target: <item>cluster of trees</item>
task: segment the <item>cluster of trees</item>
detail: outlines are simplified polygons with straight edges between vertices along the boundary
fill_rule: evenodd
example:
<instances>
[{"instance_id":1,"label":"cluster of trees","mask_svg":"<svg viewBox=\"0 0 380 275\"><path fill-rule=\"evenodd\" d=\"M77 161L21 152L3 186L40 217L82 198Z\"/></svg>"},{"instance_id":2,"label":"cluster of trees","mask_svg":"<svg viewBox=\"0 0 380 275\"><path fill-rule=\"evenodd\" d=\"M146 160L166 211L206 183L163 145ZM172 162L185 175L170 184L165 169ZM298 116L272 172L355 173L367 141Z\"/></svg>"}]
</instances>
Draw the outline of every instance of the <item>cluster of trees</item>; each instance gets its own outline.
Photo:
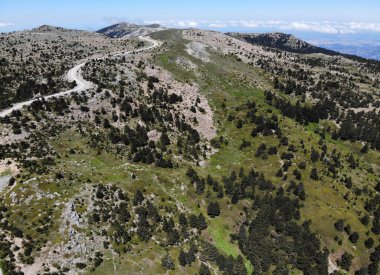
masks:
<instances>
[{"instance_id":1,"label":"cluster of trees","mask_svg":"<svg viewBox=\"0 0 380 275\"><path fill-rule=\"evenodd\" d=\"M322 250L319 239L310 229L308 221L300 225L296 222L300 219L300 209L301 205L300 200L307 198L303 184L292 181L286 190L289 195L285 195L285 191L281 187L274 196L266 192L274 190L273 185L260 174L251 169L247 175L242 167L238 173L232 171L229 177L222 177L222 184L209 175L206 179L199 176L193 168L187 169L187 175L198 194L203 194L207 188L208 192L214 191L219 199L219 194L223 193L230 197L232 203L237 203L240 199L247 198L252 200L255 215L246 214L248 218L241 226L238 234L232 235L232 240L237 240L241 251L251 262L257 272L266 272L274 265L277 272L287 272L289 265L308 273L327 274L327 260L328 252ZM237 268L241 272L246 273L242 259L230 259L222 255L211 245L207 244L206 254L212 254L207 259L217 263L221 271L235 272ZM218 201L212 201L208 204L207 212L210 217L216 217L220 212L220 207ZM280 251L285 251L286 257L281 256ZM271 233L275 230L275 238Z\"/></svg>"},{"instance_id":2,"label":"cluster of trees","mask_svg":"<svg viewBox=\"0 0 380 275\"><path fill-rule=\"evenodd\" d=\"M70 83L65 83L56 77L63 74L65 70L57 69L62 66L54 64L45 64L47 71L41 71L35 60L31 61L33 62L22 60L20 62L8 61L4 61L2 57L0 61L0 109L8 108L14 103L30 99L39 94L40 96L51 94L61 90L62 89L70 87ZM36 80L42 77L47 80L43 83L41 83Z\"/></svg>"},{"instance_id":3,"label":"cluster of trees","mask_svg":"<svg viewBox=\"0 0 380 275\"><path fill-rule=\"evenodd\" d=\"M179 253L178 260L180 265L183 266L189 265L190 266L196 259L196 254L198 251L195 245L193 244L192 244L187 252L181 249Z\"/></svg>"},{"instance_id":4,"label":"cluster of trees","mask_svg":"<svg viewBox=\"0 0 380 275\"><path fill-rule=\"evenodd\" d=\"M279 128L278 119L277 115L274 114L269 117L262 115L261 114L257 115L257 110L256 103L249 100L244 104L237 109L245 111L245 121L239 118L236 118L236 124L236 128L241 129L246 120L247 122L256 124L256 127L252 131L250 136L255 137L259 134L263 134L264 136L268 136L274 134L281 135L281 129ZM230 122L236 117L231 114L227 117Z\"/></svg>"},{"instance_id":5,"label":"cluster of trees","mask_svg":"<svg viewBox=\"0 0 380 275\"><path fill-rule=\"evenodd\" d=\"M374 217L371 219L369 217L361 221L368 224L369 224L371 220L372 220L372 225L371 230L374 234L379 235L380 235L380 195L376 194L373 198L367 200L364 207L370 217ZM380 190L380 180L374 189L379 192Z\"/></svg>"},{"instance_id":6,"label":"cluster of trees","mask_svg":"<svg viewBox=\"0 0 380 275\"><path fill-rule=\"evenodd\" d=\"M355 272L356 275L374 275L378 274L379 270L380 258L380 245L378 245L370 255L370 262L368 266L369 267L364 267L360 269Z\"/></svg>"},{"instance_id":7,"label":"cluster of trees","mask_svg":"<svg viewBox=\"0 0 380 275\"><path fill-rule=\"evenodd\" d=\"M300 206L298 199L292 199L284 194L283 190L279 189L275 196L267 194L263 196L257 195L253 202L257 212L254 218L249 219L242 224L238 233L233 237L238 241L239 247L242 252L251 262L256 272L267 272L271 266L275 266L277 272L287 272L289 265L300 270L306 274L327 274L327 261L328 251L322 251L320 242L317 236L309 230L309 222L305 222L299 226L297 222L300 218L299 210ZM280 251L283 251L287 257L282 257ZM270 234L274 229L275 237Z\"/></svg>"},{"instance_id":8,"label":"cluster of trees","mask_svg":"<svg viewBox=\"0 0 380 275\"><path fill-rule=\"evenodd\" d=\"M57 128L52 126L48 130L47 128L45 134L38 132L33 134L29 137L28 141L24 140L19 141L9 144L0 144L0 161L8 158L15 159L23 168L32 173L41 174L46 173L55 162L54 156L56 155L55 151L51 148L45 138L44 134L53 136L56 134ZM10 121L8 123L16 123ZM8 118L4 118L5 120Z\"/></svg>"},{"instance_id":9,"label":"cluster of trees","mask_svg":"<svg viewBox=\"0 0 380 275\"><path fill-rule=\"evenodd\" d=\"M359 236L358 232L353 232L350 224L345 224L345 221L341 219L338 220L338 221L334 223L334 226L337 231L343 232L343 231L348 235L348 239L354 244L358 242L359 238Z\"/></svg>"},{"instance_id":10,"label":"cluster of trees","mask_svg":"<svg viewBox=\"0 0 380 275\"><path fill-rule=\"evenodd\" d=\"M222 183L216 180L210 175L206 179L199 176L193 168L189 168L186 174L195 188L196 193L199 195L203 194L207 185L209 191L213 191L218 198L223 198L225 194L231 198L231 202L235 204L240 200L246 198L254 198L255 193L257 188L262 191L267 190L273 190L274 187L270 180L266 180L262 174L255 172L252 168L246 175L242 168L238 175L235 171L232 171L229 177L222 177ZM212 211L210 216L217 216L218 210L218 206L213 202L211 206L209 205L208 209Z\"/></svg>"},{"instance_id":11,"label":"cluster of trees","mask_svg":"<svg viewBox=\"0 0 380 275\"><path fill-rule=\"evenodd\" d=\"M115 104L119 104L121 113L118 117L115 112L112 118L114 122L118 121L124 124L124 132L119 126L115 126L107 117L103 118L101 117L107 113L97 111L95 115L94 121L97 125L102 126L108 131L108 138L112 144L119 144L121 143L130 147L129 155L131 160L135 162L154 163L160 167L167 167L172 168L174 164L169 156L172 152L172 147L176 146L178 153L191 160L197 160L205 154L205 147L200 147L201 138L197 130L188 123L183 115L182 116L177 112L172 112L170 107L165 104L173 104L182 100L181 96L174 94L168 95L167 91L161 88L155 90L150 96L146 98L147 102L136 102L131 96L120 93L118 99L111 99ZM162 129L159 142L148 141L147 131L152 128L157 129ZM144 125L138 124L134 130L129 126L128 117L136 118L140 118ZM179 131L179 135L170 137L168 133L172 131ZM98 136L98 140L92 140L95 147L102 143ZM155 104L157 101L162 103Z\"/></svg>"},{"instance_id":12,"label":"cluster of trees","mask_svg":"<svg viewBox=\"0 0 380 275\"><path fill-rule=\"evenodd\" d=\"M201 257L208 261L213 262L218 266L219 270L226 274L245 274L247 273L242 256L239 256L235 258L231 256L227 256L222 253L211 243L206 242L202 244Z\"/></svg>"},{"instance_id":13,"label":"cluster of trees","mask_svg":"<svg viewBox=\"0 0 380 275\"><path fill-rule=\"evenodd\" d=\"M69 109L70 102L66 99L64 97L61 97L57 98L53 98L48 101L47 101L43 98L40 99L33 102L32 103L29 107L30 110L36 117L39 112L44 111L52 113L52 112L60 116L62 116L65 114L70 112L70 107Z\"/></svg>"},{"instance_id":14,"label":"cluster of trees","mask_svg":"<svg viewBox=\"0 0 380 275\"><path fill-rule=\"evenodd\" d=\"M33 251L37 249L36 246L38 246L31 236L27 235L25 236L22 230L17 227L8 221L7 219L10 215L8 208L0 203L0 228L2 232L7 232L9 237L10 236L19 238L23 238L23 251L19 253L18 257L20 257L24 263L29 264L34 264L34 259L31 255ZM16 248L12 248L13 243L7 238L5 234L0 233L0 259L1 267L4 272L8 274L21 274L17 270L15 264L15 251L17 251L17 246Z\"/></svg>"},{"instance_id":15,"label":"cluster of trees","mask_svg":"<svg viewBox=\"0 0 380 275\"><path fill-rule=\"evenodd\" d=\"M168 91L163 89L161 86L158 90L154 90L154 91L151 96L154 101L156 101L157 105L163 102L171 104L175 104L183 101L182 95L178 95L174 93L168 94Z\"/></svg>"},{"instance_id":16,"label":"cluster of trees","mask_svg":"<svg viewBox=\"0 0 380 275\"><path fill-rule=\"evenodd\" d=\"M352 111L348 111L348 112L345 116L341 118L341 124L340 128L337 132L333 133L332 137L335 138L339 137L344 140L359 141L365 141L372 145L374 149L380 150L380 131L377 129L380 129L380 117L375 111L367 112L360 112L356 113Z\"/></svg>"},{"instance_id":17,"label":"cluster of trees","mask_svg":"<svg viewBox=\"0 0 380 275\"><path fill-rule=\"evenodd\" d=\"M298 96L299 95L303 95L306 93L307 89L306 87L301 84L299 84L295 81L289 78L289 80L288 78L285 84L284 84L279 81L277 77L275 77L274 80L274 89L279 90L285 93L286 94L293 94L293 93ZM290 76L292 71L289 68L287 76Z\"/></svg>"},{"instance_id":18,"label":"cluster of trees","mask_svg":"<svg viewBox=\"0 0 380 275\"><path fill-rule=\"evenodd\" d=\"M2 271L6 273L7 274L12 274L12 272L16 272L15 267L16 269L15 263L14 265L15 257L15 256L11 248L12 247L12 243L8 240L7 240L5 235L1 234L0 235L0 255L1 265Z\"/></svg>"},{"instance_id":19,"label":"cluster of trees","mask_svg":"<svg viewBox=\"0 0 380 275\"><path fill-rule=\"evenodd\" d=\"M356 113L352 111L348 111L347 114L340 113L334 101L326 97L319 100L315 105L309 106L302 106L298 100L295 106L289 101L274 93L266 90L265 94L267 102L281 111L283 115L296 120L298 122L304 124L311 122L319 122L320 119L326 119L328 118L337 119L342 122L338 131L332 133L332 138L336 139L338 137L344 140L359 141L365 141L372 145L376 149L380 149L380 134L378 130L380 127L380 119L376 112L377 111L365 112L360 112Z\"/></svg>"},{"instance_id":20,"label":"cluster of trees","mask_svg":"<svg viewBox=\"0 0 380 275\"><path fill-rule=\"evenodd\" d=\"M171 255L167 254L162 258L161 263L164 268L168 270L175 270L175 265L173 259L169 256Z\"/></svg>"},{"instance_id":21,"label":"cluster of trees","mask_svg":"<svg viewBox=\"0 0 380 275\"><path fill-rule=\"evenodd\" d=\"M296 120L298 122L304 124L311 122L319 122L320 119L325 119L329 118L334 119L338 119L341 123L339 130L333 133L332 136L335 139L339 137L344 140L359 141L365 141L372 145L376 149L380 149L380 134L378 130L380 127L380 119L376 112L377 111L365 112L360 112L356 113L352 111L348 111L347 114L341 113L337 107L335 101L328 97L321 98L315 105L309 106L302 106L299 101L294 105L289 101L270 91L266 91L265 94L267 102L281 111L283 115ZM348 108L353 106L350 105Z\"/></svg>"},{"instance_id":22,"label":"cluster of trees","mask_svg":"<svg viewBox=\"0 0 380 275\"><path fill-rule=\"evenodd\" d=\"M163 246L176 246L186 239L191 239L190 232L200 232L208 227L205 217L201 214L197 215L191 214L187 216L183 213L179 213L177 223L171 216L165 215L165 212L160 215L160 209L155 206L150 200L146 198L142 191L137 189L132 199L129 199L126 193L119 188L113 185L112 186L99 184L94 187L94 210L89 218L89 223L93 225L105 224L109 224L110 228L106 231L109 238L116 244L122 248L130 242L134 235L138 237L140 241L146 241L150 240L152 236L158 236L163 233L165 236ZM169 258L165 257L162 263L167 269L172 269ZM194 261L186 261L187 265ZM164 211L171 211L167 209Z\"/></svg>"},{"instance_id":23,"label":"cluster of trees","mask_svg":"<svg viewBox=\"0 0 380 275\"><path fill-rule=\"evenodd\" d=\"M266 101L272 106L280 110L284 116L294 119L298 122L302 124L307 124L313 122L319 122L320 119L327 119L331 114L338 113L338 111L335 103L327 98L317 102L315 105L309 106L303 106L299 101L294 105L288 100L280 96L275 93L270 91L265 92Z\"/></svg>"},{"instance_id":24,"label":"cluster of trees","mask_svg":"<svg viewBox=\"0 0 380 275\"><path fill-rule=\"evenodd\" d=\"M350 270L351 264L354 257L350 254L346 252L345 252L337 262L338 265L345 270L348 271Z\"/></svg>"},{"instance_id":25,"label":"cluster of trees","mask_svg":"<svg viewBox=\"0 0 380 275\"><path fill-rule=\"evenodd\" d=\"M278 151L277 147L275 146L269 146L269 147L264 143L263 143L259 145L256 151L254 156L263 159L267 159L268 157L268 155L276 155Z\"/></svg>"}]
</instances>

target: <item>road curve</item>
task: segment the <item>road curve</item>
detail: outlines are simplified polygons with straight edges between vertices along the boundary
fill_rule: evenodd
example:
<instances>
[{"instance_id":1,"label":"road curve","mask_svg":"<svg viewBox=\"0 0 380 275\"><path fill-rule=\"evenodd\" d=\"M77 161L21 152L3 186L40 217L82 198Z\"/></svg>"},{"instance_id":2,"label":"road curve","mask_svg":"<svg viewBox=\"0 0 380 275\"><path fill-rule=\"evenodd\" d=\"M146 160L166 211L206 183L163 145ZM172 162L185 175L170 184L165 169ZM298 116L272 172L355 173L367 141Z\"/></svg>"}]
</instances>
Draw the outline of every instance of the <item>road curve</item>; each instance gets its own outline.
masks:
<instances>
[{"instance_id":1,"label":"road curve","mask_svg":"<svg viewBox=\"0 0 380 275\"><path fill-rule=\"evenodd\" d=\"M94 84L83 79L83 78L79 71L85 64L91 60L95 59L99 60L104 59L108 56L106 56L99 58L93 58L77 65L70 69L67 73L66 77L68 81L75 81L77 85L72 89L45 96L43 97L46 99L56 98L62 96L70 94L74 92L84 91L96 85ZM157 41L148 37L144 37L140 36L139 39L151 43L150 46L131 51L121 51L112 53L112 56L119 56L146 51L155 48L160 44ZM31 105L35 101L39 100L38 97L30 100L13 104L11 108L0 111L0 117L4 117L12 113L13 111L22 109L23 107Z\"/></svg>"}]
</instances>

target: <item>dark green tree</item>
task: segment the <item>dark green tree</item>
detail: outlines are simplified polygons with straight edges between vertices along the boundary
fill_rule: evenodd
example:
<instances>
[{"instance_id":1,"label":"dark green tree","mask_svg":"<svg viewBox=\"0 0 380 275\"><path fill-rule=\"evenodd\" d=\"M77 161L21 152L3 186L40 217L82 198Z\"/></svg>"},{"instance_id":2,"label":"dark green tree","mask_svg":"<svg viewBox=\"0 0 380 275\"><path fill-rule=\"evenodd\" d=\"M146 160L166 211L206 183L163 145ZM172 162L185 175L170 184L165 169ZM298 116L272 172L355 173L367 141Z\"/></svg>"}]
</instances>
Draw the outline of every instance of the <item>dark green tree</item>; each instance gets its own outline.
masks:
<instances>
[{"instance_id":1,"label":"dark green tree","mask_svg":"<svg viewBox=\"0 0 380 275\"><path fill-rule=\"evenodd\" d=\"M207 211L208 215L213 218L215 218L215 217L220 215L220 207L218 202L211 202L208 204Z\"/></svg>"},{"instance_id":2,"label":"dark green tree","mask_svg":"<svg viewBox=\"0 0 380 275\"><path fill-rule=\"evenodd\" d=\"M310 178L314 180L318 180L319 176L318 178L318 172L316 168L312 168L310 176Z\"/></svg>"}]
</instances>

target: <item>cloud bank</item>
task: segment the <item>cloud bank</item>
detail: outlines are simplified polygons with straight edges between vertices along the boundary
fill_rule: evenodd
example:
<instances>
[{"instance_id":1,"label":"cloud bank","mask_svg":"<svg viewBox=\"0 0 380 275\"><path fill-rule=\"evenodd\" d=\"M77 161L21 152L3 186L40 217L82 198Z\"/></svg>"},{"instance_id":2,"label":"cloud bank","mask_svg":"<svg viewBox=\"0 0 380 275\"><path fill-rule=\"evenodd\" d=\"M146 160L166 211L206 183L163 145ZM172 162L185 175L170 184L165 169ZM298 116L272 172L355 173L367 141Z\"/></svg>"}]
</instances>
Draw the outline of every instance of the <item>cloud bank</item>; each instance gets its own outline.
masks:
<instances>
[{"instance_id":1,"label":"cloud bank","mask_svg":"<svg viewBox=\"0 0 380 275\"><path fill-rule=\"evenodd\" d=\"M1 22L0 23L0 29L2 27L6 27L14 25L13 23Z\"/></svg>"},{"instance_id":2,"label":"cloud bank","mask_svg":"<svg viewBox=\"0 0 380 275\"><path fill-rule=\"evenodd\" d=\"M319 22L315 21L292 21L270 20L208 20L152 20L141 22L146 24L157 23L168 27L187 28L208 28L219 29L234 28L257 29L271 29L281 31L296 31L315 32L329 34L354 34L362 32L380 32L380 22L346 22L324 21Z\"/></svg>"}]
</instances>

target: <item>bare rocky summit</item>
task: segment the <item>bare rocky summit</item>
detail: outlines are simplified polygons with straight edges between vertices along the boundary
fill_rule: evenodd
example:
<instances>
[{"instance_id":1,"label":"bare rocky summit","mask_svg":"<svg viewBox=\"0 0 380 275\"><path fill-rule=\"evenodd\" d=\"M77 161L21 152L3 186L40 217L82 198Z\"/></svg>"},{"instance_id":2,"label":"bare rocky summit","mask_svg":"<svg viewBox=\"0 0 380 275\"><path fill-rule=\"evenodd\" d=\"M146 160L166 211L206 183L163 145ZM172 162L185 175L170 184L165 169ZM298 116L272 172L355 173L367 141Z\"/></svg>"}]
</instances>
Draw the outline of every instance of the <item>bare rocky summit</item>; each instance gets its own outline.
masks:
<instances>
[{"instance_id":1,"label":"bare rocky summit","mask_svg":"<svg viewBox=\"0 0 380 275\"><path fill-rule=\"evenodd\" d=\"M123 22L121 22L101 29L96 32L100 33L112 38L130 37L134 37L143 35L147 35L153 32L154 32L166 29L166 28L158 24L140 25Z\"/></svg>"}]
</instances>

